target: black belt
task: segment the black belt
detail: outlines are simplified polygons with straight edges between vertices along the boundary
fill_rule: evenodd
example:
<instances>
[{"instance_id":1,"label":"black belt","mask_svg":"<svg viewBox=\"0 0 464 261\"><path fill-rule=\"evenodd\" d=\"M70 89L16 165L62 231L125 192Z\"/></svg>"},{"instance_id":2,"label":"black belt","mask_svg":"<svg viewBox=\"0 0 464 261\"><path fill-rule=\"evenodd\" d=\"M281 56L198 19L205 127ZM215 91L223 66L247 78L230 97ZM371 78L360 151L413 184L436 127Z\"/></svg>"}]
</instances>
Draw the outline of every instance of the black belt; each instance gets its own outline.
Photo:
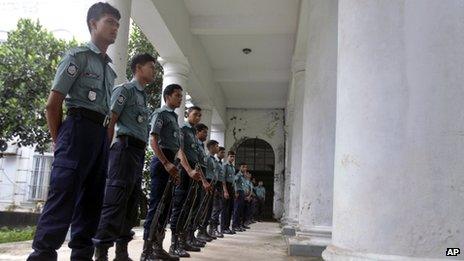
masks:
<instances>
[{"instance_id":1,"label":"black belt","mask_svg":"<svg viewBox=\"0 0 464 261\"><path fill-rule=\"evenodd\" d=\"M145 149L146 145L146 142L143 141L132 136L128 135L120 135L116 138L124 138L128 145L133 146L140 149Z\"/></svg>"},{"instance_id":2,"label":"black belt","mask_svg":"<svg viewBox=\"0 0 464 261\"><path fill-rule=\"evenodd\" d=\"M69 108L67 112L68 117L69 116L74 116L79 115L83 117L84 118L88 119L97 124L101 124L103 127L107 127L109 123L109 117L95 111L84 108Z\"/></svg>"}]
</instances>

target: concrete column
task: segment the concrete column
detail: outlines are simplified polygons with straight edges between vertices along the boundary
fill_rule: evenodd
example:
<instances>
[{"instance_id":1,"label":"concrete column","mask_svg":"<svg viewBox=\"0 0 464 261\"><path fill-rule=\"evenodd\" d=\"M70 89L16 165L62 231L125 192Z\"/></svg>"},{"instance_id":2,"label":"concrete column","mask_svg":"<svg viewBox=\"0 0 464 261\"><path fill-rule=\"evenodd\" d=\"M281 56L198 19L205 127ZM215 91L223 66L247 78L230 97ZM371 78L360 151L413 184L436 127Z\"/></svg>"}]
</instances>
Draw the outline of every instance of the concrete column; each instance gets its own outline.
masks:
<instances>
[{"instance_id":1,"label":"concrete column","mask_svg":"<svg viewBox=\"0 0 464 261\"><path fill-rule=\"evenodd\" d=\"M291 156L291 162L289 196L289 202L287 220L287 224L284 228L284 234L291 235L293 229L297 228L298 223L299 207L300 207L299 202L301 167L302 151L301 141L302 137L303 106L303 102L305 78L305 60L294 59L292 64L293 80L295 91L294 110L292 127Z\"/></svg>"},{"instance_id":2,"label":"concrete column","mask_svg":"<svg viewBox=\"0 0 464 261\"><path fill-rule=\"evenodd\" d=\"M366 1L352 0L339 0L339 43L337 101L337 120L334 189L333 242L322 255L328 260L410 260L451 259L445 256L446 248L464 246L464 209L461 204L464 197L464 143L463 134L464 118L463 113L464 51L463 47L464 31L464 2L457 0L442 1L436 0L391 1L375 0Z\"/></svg>"},{"instance_id":3,"label":"concrete column","mask_svg":"<svg viewBox=\"0 0 464 261\"><path fill-rule=\"evenodd\" d=\"M179 124L183 124L185 117L186 88L187 88L189 72L189 66L187 62L183 59L171 58L163 58L159 57L158 60L163 68L164 73L163 76L163 86L162 84L163 92L165 87L171 84L176 84L180 85L183 89L183 97L181 106L174 111L179 115L178 120ZM165 104L164 99L162 99L161 104L163 105Z\"/></svg>"},{"instance_id":4,"label":"concrete column","mask_svg":"<svg viewBox=\"0 0 464 261\"><path fill-rule=\"evenodd\" d=\"M290 235L294 235L294 230L286 231L286 228L288 228L289 222L290 190L291 178L291 174L292 138L293 127L294 101L294 83L292 78L290 85L290 89L287 102L287 105L285 109L285 127L284 125L285 133L285 171L284 175L285 179L284 188L284 208L281 223L284 227L283 232L284 236L290 233Z\"/></svg>"},{"instance_id":5,"label":"concrete column","mask_svg":"<svg viewBox=\"0 0 464 261\"><path fill-rule=\"evenodd\" d=\"M114 44L110 45L107 52L109 56L113 61L113 68L117 74L117 78L115 80L115 84L121 84L127 82L126 73L127 62L128 56L128 45L130 24L131 10L131 4L132 0L109 0L108 3L118 9L121 15L119 22L120 24L118 32L117 38Z\"/></svg>"},{"instance_id":6,"label":"concrete column","mask_svg":"<svg viewBox=\"0 0 464 261\"><path fill-rule=\"evenodd\" d=\"M302 147L301 171L299 201L299 215L297 236L289 240L289 255L321 256L322 252L331 241L332 211L333 187L333 167L335 144L336 89L337 59L337 16L338 0L309 0L308 41L306 64L306 77L304 93L302 129L303 133L301 141Z\"/></svg>"}]
</instances>

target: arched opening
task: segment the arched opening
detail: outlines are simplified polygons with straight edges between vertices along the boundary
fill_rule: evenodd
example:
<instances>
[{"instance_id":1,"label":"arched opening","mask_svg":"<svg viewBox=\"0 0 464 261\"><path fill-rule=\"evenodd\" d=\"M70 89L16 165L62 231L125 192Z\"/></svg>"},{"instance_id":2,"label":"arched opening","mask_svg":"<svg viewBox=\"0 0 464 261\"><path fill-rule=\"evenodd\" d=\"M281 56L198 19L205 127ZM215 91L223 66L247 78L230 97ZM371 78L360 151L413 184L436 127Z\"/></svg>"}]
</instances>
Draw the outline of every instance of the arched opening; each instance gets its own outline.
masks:
<instances>
[{"instance_id":1,"label":"arched opening","mask_svg":"<svg viewBox=\"0 0 464 261\"><path fill-rule=\"evenodd\" d=\"M274 187L274 180L275 158L274 152L270 144L263 140L256 138L247 139L239 144L236 150L236 163L239 164L243 162L247 163L249 170L254 178L258 181L263 181L263 184L266 190L266 198L264 208L263 218L266 220L274 220L273 215Z\"/></svg>"}]
</instances>

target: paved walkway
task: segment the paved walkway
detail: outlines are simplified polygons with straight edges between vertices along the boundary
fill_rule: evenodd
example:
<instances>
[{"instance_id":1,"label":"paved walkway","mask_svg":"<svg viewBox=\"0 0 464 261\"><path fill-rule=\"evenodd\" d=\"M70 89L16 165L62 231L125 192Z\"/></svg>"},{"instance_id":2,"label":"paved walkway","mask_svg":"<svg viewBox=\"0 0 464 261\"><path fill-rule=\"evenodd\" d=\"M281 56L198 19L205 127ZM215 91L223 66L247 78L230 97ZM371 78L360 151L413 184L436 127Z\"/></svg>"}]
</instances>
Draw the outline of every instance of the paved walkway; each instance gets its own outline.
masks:
<instances>
[{"instance_id":1,"label":"paved walkway","mask_svg":"<svg viewBox=\"0 0 464 261\"><path fill-rule=\"evenodd\" d=\"M277 223L256 223L251 225L251 229L234 235L226 235L226 238L215 240L207 244L207 246L197 253L191 252L192 257L183 259L187 261L206 260L264 260L268 261L313 260L323 260L315 258L288 257L286 254L286 248L284 240L280 233L280 229ZM0 244L0 260L25 260L31 249L31 240L26 242L14 243ZM135 260L139 259L143 244L141 227L135 229L136 234L135 239L129 244L130 257ZM65 243L58 253L60 260L69 260L70 250ZM164 244L166 250L170 244L170 234L167 234ZM112 258L114 254L114 247L110 251L110 257Z\"/></svg>"}]
</instances>

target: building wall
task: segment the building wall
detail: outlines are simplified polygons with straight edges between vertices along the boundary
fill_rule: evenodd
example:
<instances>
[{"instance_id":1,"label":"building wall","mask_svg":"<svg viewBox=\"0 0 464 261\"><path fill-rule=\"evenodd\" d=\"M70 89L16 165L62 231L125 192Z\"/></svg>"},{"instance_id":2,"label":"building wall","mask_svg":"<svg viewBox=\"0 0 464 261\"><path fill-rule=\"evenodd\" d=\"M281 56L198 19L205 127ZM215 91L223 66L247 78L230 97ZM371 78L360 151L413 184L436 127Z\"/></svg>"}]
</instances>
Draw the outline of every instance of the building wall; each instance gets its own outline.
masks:
<instances>
[{"instance_id":1,"label":"building wall","mask_svg":"<svg viewBox=\"0 0 464 261\"><path fill-rule=\"evenodd\" d=\"M34 168L33 164L34 162L34 155L37 154L32 147L22 147L17 150L16 155L4 155L0 160L0 211L12 211L31 212L39 211L42 204L39 201L30 199L31 179ZM47 173L47 178L43 181L48 184L48 177L49 173ZM46 191L44 191L44 195L46 195ZM52 154L46 154L50 156Z\"/></svg>"},{"instance_id":2,"label":"building wall","mask_svg":"<svg viewBox=\"0 0 464 261\"><path fill-rule=\"evenodd\" d=\"M274 150L275 158L274 183L274 202L273 206L274 212L274 217L278 219L282 218L284 198L284 162L285 148L284 125L284 110L278 109L267 110L265 109L227 109L227 127L225 141L226 149L229 149L240 144L240 142L248 138L256 138L264 140L270 144Z\"/></svg>"}]
</instances>

